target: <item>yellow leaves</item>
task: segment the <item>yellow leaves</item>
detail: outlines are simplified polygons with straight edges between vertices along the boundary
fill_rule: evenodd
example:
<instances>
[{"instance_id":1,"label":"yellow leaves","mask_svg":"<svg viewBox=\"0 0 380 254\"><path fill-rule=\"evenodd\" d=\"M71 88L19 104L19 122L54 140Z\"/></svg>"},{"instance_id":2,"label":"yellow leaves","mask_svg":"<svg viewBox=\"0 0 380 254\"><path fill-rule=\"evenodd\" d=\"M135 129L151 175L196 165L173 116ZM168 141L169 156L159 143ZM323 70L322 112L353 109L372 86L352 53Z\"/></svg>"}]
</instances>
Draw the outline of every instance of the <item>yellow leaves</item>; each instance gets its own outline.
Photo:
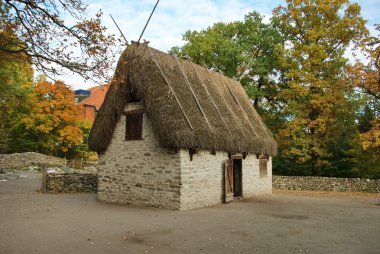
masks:
<instances>
[{"instance_id":1,"label":"yellow leaves","mask_svg":"<svg viewBox=\"0 0 380 254\"><path fill-rule=\"evenodd\" d=\"M292 99L296 98L300 96L305 96L309 93L308 88L303 85L303 84L296 82L289 82L290 89L289 90L285 90L281 92L281 95L288 98L288 99Z\"/></svg>"},{"instance_id":2,"label":"yellow leaves","mask_svg":"<svg viewBox=\"0 0 380 254\"><path fill-rule=\"evenodd\" d=\"M314 120L310 121L309 128L314 130L314 134L317 135L326 133L327 129L327 125L330 119L325 118L321 117L318 118Z\"/></svg>"},{"instance_id":3,"label":"yellow leaves","mask_svg":"<svg viewBox=\"0 0 380 254\"><path fill-rule=\"evenodd\" d=\"M373 128L367 132L360 135L361 144L362 144L364 150L370 149L371 148L380 149L380 117L377 117L373 122ZM378 152L378 153L380 157L380 152Z\"/></svg>"},{"instance_id":4,"label":"yellow leaves","mask_svg":"<svg viewBox=\"0 0 380 254\"><path fill-rule=\"evenodd\" d=\"M295 6L297 6L301 4L303 2L300 0L294 0L292 1ZM287 1L288 3L290 2L288 1Z\"/></svg>"},{"instance_id":5,"label":"yellow leaves","mask_svg":"<svg viewBox=\"0 0 380 254\"><path fill-rule=\"evenodd\" d=\"M345 11L345 13L349 16L355 16L359 14L360 14L361 8L359 4L357 3L353 3L349 5Z\"/></svg>"},{"instance_id":6,"label":"yellow leaves","mask_svg":"<svg viewBox=\"0 0 380 254\"><path fill-rule=\"evenodd\" d=\"M65 126L64 128L58 131L58 141L62 144L61 149L64 152L68 152L69 148L75 145L79 145L83 140L83 134L81 130L78 126Z\"/></svg>"},{"instance_id":7,"label":"yellow leaves","mask_svg":"<svg viewBox=\"0 0 380 254\"><path fill-rule=\"evenodd\" d=\"M72 147L81 143L83 139L83 134L79 126L78 108L75 104L74 95L70 88L65 85L61 80L54 83L49 82L45 79L40 79L35 87L34 106L29 115L24 115L21 120L24 123L25 127L35 133L39 138L41 145L46 148L53 151L58 149L64 152L66 152Z\"/></svg>"}]
</instances>

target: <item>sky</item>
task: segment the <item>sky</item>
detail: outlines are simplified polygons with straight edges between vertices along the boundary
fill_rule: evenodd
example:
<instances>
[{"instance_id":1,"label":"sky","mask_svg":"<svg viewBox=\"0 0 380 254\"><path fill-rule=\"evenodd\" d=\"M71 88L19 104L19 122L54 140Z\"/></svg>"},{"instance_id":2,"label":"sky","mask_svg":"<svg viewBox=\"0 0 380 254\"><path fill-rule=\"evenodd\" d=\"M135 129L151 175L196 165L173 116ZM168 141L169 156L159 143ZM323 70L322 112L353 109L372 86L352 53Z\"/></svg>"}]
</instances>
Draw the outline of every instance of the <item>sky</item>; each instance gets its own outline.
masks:
<instances>
[{"instance_id":1,"label":"sky","mask_svg":"<svg viewBox=\"0 0 380 254\"><path fill-rule=\"evenodd\" d=\"M156 10L142 38L151 41L149 45L163 51L168 51L171 47L185 44L182 40L182 35L188 30L199 30L207 28L217 22L230 22L244 19L244 15L252 11L256 11L265 16L266 20L270 19L272 10L277 6L286 4L285 0L221 0L160 0ZM89 0L88 17L92 16L100 9L103 13L103 21L109 32L118 36L120 35L117 29L109 15L112 14L128 41L134 40L137 41L144 26L157 0L111 0L105 1L101 0L93 1ZM368 21L367 26L373 33L374 31L373 24L380 24L380 0L352 0L352 2L357 2L362 8L362 16ZM56 78L63 80L74 89L86 89L95 85L94 83L84 81L79 75L68 74Z\"/></svg>"}]
</instances>

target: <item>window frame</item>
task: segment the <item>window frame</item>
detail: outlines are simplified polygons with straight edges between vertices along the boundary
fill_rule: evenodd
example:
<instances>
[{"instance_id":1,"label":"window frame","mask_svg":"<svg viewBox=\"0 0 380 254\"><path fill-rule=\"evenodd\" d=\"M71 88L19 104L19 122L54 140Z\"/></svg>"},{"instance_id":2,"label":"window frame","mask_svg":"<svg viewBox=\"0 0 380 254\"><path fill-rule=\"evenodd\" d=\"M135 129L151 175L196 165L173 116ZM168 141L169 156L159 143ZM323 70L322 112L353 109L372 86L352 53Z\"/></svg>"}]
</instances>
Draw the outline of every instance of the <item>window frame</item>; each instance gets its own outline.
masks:
<instances>
[{"instance_id":1,"label":"window frame","mask_svg":"<svg viewBox=\"0 0 380 254\"><path fill-rule=\"evenodd\" d=\"M143 132L143 111L139 110L134 110L125 113L125 141L134 141L143 140L142 136ZM136 119L134 120L134 124L130 125L131 123L130 124L131 119ZM128 131L132 129L132 133Z\"/></svg>"}]
</instances>

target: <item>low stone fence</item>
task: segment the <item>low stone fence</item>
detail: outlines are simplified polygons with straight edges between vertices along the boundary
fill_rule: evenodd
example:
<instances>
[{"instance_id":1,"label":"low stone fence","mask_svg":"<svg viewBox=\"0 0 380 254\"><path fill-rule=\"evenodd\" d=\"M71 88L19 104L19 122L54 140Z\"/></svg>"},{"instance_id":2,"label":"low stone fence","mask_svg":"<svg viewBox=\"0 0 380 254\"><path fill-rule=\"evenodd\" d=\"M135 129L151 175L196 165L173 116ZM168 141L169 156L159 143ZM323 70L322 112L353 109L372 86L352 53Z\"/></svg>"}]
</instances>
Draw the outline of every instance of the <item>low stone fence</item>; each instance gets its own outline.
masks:
<instances>
[{"instance_id":1,"label":"low stone fence","mask_svg":"<svg viewBox=\"0 0 380 254\"><path fill-rule=\"evenodd\" d=\"M277 176L273 175L272 181L272 185L274 189L291 190L320 191L348 192L365 192L380 193L380 179L372 179L350 178L343 178L323 177L301 176Z\"/></svg>"},{"instance_id":2,"label":"low stone fence","mask_svg":"<svg viewBox=\"0 0 380 254\"><path fill-rule=\"evenodd\" d=\"M32 165L38 165L42 164L51 165L62 165L66 164L64 159L46 155L38 153L32 152L27 152L25 153L2 154L0 154L0 170L3 169L15 169L25 167Z\"/></svg>"},{"instance_id":3,"label":"low stone fence","mask_svg":"<svg viewBox=\"0 0 380 254\"><path fill-rule=\"evenodd\" d=\"M97 192L97 174L88 172L84 173L80 172L70 173L47 173L43 172L42 187L42 192L57 193L64 193L87 192Z\"/></svg>"}]
</instances>

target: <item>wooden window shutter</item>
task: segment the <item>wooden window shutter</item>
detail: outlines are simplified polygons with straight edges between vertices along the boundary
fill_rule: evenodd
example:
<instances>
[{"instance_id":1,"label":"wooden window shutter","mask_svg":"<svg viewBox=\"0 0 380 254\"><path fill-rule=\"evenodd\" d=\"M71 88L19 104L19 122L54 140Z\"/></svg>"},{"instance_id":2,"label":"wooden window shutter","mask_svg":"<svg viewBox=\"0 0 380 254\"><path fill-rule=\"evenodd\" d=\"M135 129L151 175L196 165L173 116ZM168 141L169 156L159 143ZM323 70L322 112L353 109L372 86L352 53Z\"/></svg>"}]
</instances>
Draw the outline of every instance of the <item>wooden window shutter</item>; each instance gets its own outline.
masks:
<instances>
[{"instance_id":1,"label":"wooden window shutter","mask_svg":"<svg viewBox=\"0 0 380 254\"><path fill-rule=\"evenodd\" d=\"M268 174L267 169L267 159L260 158L259 161L259 165L260 177L265 176L269 175Z\"/></svg>"},{"instance_id":2,"label":"wooden window shutter","mask_svg":"<svg viewBox=\"0 0 380 254\"><path fill-rule=\"evenodd\" d=\"M142 138L143 117L143 113L127 113L126 116L126 124L125 139L128 140L141 140Z\"/></svg>"}]
</instances>

